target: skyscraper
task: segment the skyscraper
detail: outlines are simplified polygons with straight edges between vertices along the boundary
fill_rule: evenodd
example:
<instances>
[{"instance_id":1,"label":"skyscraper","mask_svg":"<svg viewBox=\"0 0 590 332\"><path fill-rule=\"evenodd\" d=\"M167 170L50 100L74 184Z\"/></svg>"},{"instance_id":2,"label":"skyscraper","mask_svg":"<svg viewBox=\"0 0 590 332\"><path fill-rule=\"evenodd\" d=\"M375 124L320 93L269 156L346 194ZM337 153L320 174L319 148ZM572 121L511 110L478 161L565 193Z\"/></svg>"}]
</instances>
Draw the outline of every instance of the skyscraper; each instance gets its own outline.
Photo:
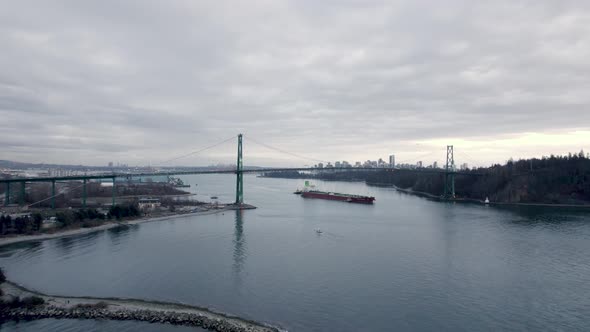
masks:
<instances>
[{"instance_id":1,"label":"skyscraper","mask_svg":"<svg viewBox=\"0 0 590 332\"><path fill-rule=\"evenodd\" d=\"M395 155L390 155L389 158L389 166L391 167L395 167Z\"/></svg>"}]
</instances>

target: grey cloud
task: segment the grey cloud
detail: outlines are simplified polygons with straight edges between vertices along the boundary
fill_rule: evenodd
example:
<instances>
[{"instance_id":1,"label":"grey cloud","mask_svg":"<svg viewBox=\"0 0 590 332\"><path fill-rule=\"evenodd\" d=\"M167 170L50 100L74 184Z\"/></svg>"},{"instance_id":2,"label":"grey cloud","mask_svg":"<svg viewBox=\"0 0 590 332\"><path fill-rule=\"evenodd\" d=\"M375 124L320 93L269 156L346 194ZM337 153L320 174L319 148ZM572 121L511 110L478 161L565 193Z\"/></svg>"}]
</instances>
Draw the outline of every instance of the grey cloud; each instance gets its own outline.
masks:
<instances>
[{"instance_id":1,"label":"grey cloud","mask_svg":"<svg viewBox=\"0 0 590 332\"><path fill-rule=\"evenodd\" d=\"M50 2L0 1L0 42L3 46L0 61L0 141L5 148L1 159L102 164L115 159L135 165L178 156L241 132L290 151L324 159L373 159L391 152L412 155L418 141L448 139L490 139L529 132L564 132L590 129L589 95L590 5L583 1L499 1L493 2L453 1L442 3L427 1L254 1L249 3L184 1L63 1ZM178 161L188 165L233 161L233 146L229 143L224 150ZM248 145L249 163L269 162L275 164L296 162L262 148ZM571 142L574 149L586 142Z\"/></svg>"}]
</instances>

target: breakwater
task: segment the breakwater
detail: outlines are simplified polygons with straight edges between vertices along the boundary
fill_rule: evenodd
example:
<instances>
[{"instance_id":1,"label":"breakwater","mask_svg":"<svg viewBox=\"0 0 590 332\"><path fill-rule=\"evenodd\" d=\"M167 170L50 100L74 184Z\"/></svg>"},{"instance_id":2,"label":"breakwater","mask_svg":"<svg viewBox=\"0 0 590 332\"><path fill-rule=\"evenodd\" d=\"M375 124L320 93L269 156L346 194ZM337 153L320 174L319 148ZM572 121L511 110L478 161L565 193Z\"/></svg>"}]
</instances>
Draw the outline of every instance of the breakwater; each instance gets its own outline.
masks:
<instances>
[{"instance_id":1,"label":"breakwater","mask_svg":"<svg viewBox=\"0 0 590 332\"><path fill-rule=\"evenodd\" d=\"M31 320L48 318L65 319L99 319L143 321L153 323L164 323L176 325L201 327L207 329L220 332L278 332L279 329L248 320L211 311L209 309L174 303L129 299L55 296L39 293L7 281L1 285L4 294L4 301L17 297L23 298L33 296L42 298L46 303L40 305L25 307L18 307L2 306L0 313L0 320Z\"/></svg>"}]
</instances>

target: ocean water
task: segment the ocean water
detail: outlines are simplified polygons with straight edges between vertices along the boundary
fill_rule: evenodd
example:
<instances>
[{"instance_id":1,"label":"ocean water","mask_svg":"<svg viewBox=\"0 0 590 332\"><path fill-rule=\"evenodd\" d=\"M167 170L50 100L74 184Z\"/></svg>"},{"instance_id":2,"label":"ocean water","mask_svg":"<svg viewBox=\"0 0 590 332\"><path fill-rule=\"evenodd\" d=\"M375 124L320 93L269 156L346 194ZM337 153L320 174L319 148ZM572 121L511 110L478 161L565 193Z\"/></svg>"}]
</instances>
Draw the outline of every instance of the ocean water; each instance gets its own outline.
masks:
<instances>
[{"instance_id":1,"label":"ocean water","mask_svg":"<svg viewBox=\"0 0 590 332\"><path fill-rule=\"evenodd\" d=\"M168 220L123 227L79 236L11 246L0 249L0 264L10 279L28 287L51 294L126 297L179 302L201 306L278 326L290 331L474 331L522 330L583 331L590 329L590 213L582 211L544 208L500 209L472 204L441 203L397 192L390 188L370 187L363 183L317 182L317 187L326 190L376 196L374 206L302 198L291 193L304 182L299 180L260 178L248 174L245 178L245 200L259 209L200 216L183 216ZM2 326L2 330L81 330L128 331L149 329L147 323L68 320L42 320ZM234 200L235 178L230 175L196 175L181 177L201 201L217 195L222 203ZM181 331L180 327L161 325L156 330Z\"/></svg>"}]
</instances>

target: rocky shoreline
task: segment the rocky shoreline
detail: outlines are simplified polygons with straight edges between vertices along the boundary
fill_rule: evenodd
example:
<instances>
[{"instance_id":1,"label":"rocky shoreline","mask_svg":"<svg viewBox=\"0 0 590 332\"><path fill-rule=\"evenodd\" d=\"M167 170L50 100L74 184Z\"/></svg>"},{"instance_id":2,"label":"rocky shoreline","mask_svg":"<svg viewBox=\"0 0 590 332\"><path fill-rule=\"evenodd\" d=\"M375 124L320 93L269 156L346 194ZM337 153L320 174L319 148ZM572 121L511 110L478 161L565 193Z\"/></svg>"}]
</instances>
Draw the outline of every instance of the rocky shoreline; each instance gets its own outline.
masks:
<instances>
[{"instance_id":1,"label":"rocky shoreline","mask_svg":"<svg viewBox=\"0 0 590 332\"><path fill-rule=\"evenodd\" d=\"M43 306L39 308L18 308L0 312L0 320L32 320L48 318L63 319L93 319L128 320L143 321L153 323L160 323L185 326L193 326L220 332L234 332L257 331L260 329L248 328L229 324L222 320L214 320L195 314L171 312L155 312L148 310L139 310L135 311L127 310L118 310L114 311L107 309L85 308L66 309L53 306Z\"/></svg>"},{"instance_id":2,"label":"rocky shoreline","mask_svg":"<svg viewBox=\"0 0 590 332\"><path fill-rule=\"evenodd\" d=\"M7 281L1 285L5 299L17 297L34 296L42 298L46 303L36 306L11 308L3 305L0 311L0 320L32 320L48 318L65 319L92 319L133 320L154 323L166 323L176 325L200 327L214 331L223 332L279 332L277 328L263 325L255 322L214 312L207 309L181 304L152 301L125 299L52 296L29 290Z\"/></svg>"}]
</instances>

